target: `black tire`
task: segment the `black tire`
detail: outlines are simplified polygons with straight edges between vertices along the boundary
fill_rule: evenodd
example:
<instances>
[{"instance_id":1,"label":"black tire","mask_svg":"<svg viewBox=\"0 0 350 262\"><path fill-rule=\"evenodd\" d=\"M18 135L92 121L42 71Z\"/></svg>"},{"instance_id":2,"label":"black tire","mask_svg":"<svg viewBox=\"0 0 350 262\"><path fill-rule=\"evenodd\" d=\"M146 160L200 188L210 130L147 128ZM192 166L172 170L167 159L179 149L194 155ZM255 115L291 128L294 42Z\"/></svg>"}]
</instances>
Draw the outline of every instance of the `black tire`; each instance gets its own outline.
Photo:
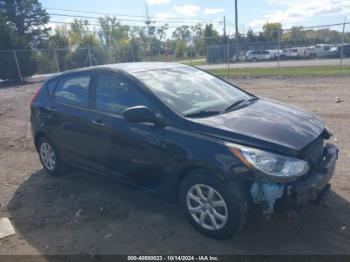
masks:
<instances>
[{"instance_id":1,"label":"black tire","mask_svg":"<svg viewBox=\"0 0 350 262\"><path fill-rule=\"evenodd\" d=\"M38 148L38 152L41 163L45 170L49 175L56 176L61 175L63 170L62 165L61 159L58 152L56 147L54 144L48 137L44 136L45 137L40 138L37 148ZM43 151L43 147L47 147L48 146L52 149L54 161L54 166L49 165L45 160L42 151Z\"/></svg>"},{"instance_id":2,"label":"black tire","mask_svg":"<svg viewBox=\"0 0 350 262\"><path fill-rule=\"evenodd\" d=\"M232 236L239 232L245 225L247 220L249 206L248 199L243 192L243 188L241 188L235 183L224 183L224 182L205 171L196 171L187 175L181 183L179 195L181 208L189 221L199 232L210 237L217 238L227 238ZM227 214L227 219L225 223L221 223L220 228L216 229L209 229L202 226L195 219L189 210L188 203L188 193L195 188L196 185L207 185L216 191L224 201L226 205L226 210L220 214ZM206 212L206 219L211 219L208 209ZM196 215L199 214L199 218L204 211L196 211Z\"/></svg>"},{"instance_id":3,"label":"black tire","mask_svg":"<svg viewBox=\"0 0 350 262\"><path fill-rule=\"evenodd\" d=\"M310 54L309 57L311 59L315 59L316 57L316 55L314 54Z\"/></svg>"}]
</instances>

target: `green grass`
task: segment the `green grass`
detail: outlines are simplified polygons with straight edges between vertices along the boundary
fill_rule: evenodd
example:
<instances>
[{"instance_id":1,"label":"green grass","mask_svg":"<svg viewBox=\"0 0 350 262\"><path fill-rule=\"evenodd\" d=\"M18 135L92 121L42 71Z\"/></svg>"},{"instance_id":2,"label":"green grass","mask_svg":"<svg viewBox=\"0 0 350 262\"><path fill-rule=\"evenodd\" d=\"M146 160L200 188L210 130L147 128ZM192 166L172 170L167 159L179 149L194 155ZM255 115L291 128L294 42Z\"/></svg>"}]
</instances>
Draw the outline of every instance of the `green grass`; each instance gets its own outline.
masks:
<instances>
[{"instance_id":1,"label":"green grass","mask_svg":"<svg viewBox=\"0 0 350 262\"><path fill-rule=\"evenodd\" d=\"M196 59L192 60L192 64L190 60L183 61L179 62L186 65L198 66L202 65L206 65L207 63L206 59L204 58L202 59Z\"/></svg>"},{"instance_id":2,"label":"green grass","mask_svg":"<svg viewBox=\"0 0 350 262\"><path fill-rule=\"evenodd\" d=\"M311 76L336 76L340 74L339 66L308 66L306 67L284 67L280 68L280 75L286 77ZM278 72L277 68L231 68L229 73L227 69L217 69L207 70L211 73L218 76L230 76L243 77L248 76L252 77L261 76L277 76ZM343 66L342 75L350 75L350 66Z\"/></svg>"}]
</instances>

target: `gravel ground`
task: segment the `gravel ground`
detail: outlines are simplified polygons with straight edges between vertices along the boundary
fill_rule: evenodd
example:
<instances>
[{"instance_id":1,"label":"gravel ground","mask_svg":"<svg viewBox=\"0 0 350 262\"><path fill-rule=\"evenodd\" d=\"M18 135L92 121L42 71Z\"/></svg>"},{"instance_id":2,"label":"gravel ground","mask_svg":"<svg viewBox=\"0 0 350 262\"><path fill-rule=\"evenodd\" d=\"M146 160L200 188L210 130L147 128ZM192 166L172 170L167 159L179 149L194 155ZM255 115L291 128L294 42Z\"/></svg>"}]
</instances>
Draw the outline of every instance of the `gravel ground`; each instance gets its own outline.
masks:
<instances>
[{"instance_id":1,"label":"gravel ground","mask_svg":"<svg viewBox=\"0 0 350 262\"><path fill-rule=\"evenodd\" d=\"M348 173L350 166L350 77L336 78L256 79L233 79L234 83L251 92L261 96L276 99L302 107L317 114L324 120L335 135L332 141L340 147L340 156L332 183L332 190L318 205L310 204L297 211L278 211L269 222L252 214L245 230L235 237L224 241L213 240L199 234L190 226L174 204L169 203L161 198L123 184L91 174L75 171L59 178L49 177L42 170L31 140L28 108L32 96L38 88L38 84L0 88L0 217L9 216L17 234L0 240L0 254L136 254L318 254L350 254L350 181ZM337 96L344 102L335 103Z\"/></svg>"}]
</instances>

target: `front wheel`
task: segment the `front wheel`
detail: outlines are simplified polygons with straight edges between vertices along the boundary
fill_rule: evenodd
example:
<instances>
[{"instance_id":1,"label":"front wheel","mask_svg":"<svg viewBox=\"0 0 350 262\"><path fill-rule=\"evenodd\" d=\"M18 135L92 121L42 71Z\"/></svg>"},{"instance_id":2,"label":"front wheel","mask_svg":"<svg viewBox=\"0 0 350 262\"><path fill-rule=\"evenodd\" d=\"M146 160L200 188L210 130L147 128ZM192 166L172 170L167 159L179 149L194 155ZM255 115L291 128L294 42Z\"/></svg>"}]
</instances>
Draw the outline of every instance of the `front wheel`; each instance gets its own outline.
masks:
<instances>
[{"instance_id":1,"label":"front wheel","mask_svg":"<svg viewBox=\"0 0 350 262\"><path fill-rule=\"evenodd\" d=\"M199 171L188 175L182 182L180 190L180 202L183 210L186 216L193 226L200 232L208 236L216 238L225 238L230 237L238 232L245 225L248 213L248 202L241 189L237 185L230 183L227 185L214 176L203 171Z\"/></svg>"}]
</instances>

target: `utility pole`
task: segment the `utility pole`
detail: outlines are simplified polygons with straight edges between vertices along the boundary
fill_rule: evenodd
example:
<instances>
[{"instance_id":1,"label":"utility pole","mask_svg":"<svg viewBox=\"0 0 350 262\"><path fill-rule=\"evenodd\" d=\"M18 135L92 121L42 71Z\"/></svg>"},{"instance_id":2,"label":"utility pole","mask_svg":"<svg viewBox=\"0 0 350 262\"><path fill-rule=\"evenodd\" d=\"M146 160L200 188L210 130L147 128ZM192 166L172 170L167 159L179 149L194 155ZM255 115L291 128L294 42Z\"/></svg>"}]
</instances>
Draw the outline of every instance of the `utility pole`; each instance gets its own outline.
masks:
<instances>
[{"instance_id":1,"label":"utility pole","mask_svg":"<svg viewBox=\"0 0 350 262\"><path fill-rule=\"evenodd\" d=\"M226 18L224 15L223 20L223 26L224 24L223 31L224 37L226 37Z\"/></svg>"},{"instance_id":2,"label":"utility pole","mask_svg":"<svg viewBox=\"0 0 350 262\"><path fill-rule=\"evenodd\" d=\"M92 59L91 55L90 46L87 47L88 51L88 56L89 62L89 66L90 66L94 65L92 63Z\"/></svg>"},{"instance_id":3,"label":"utility pole","mask_svg":"<svg viewBox=\"0 0 350 262\"><path fill-rule=\"evenodd\" d=\"M150 56L151 61L153 61L152 54L151 42L150 31L150 27L151 21L149 17L149 13L148 6L147 2L145 2L145 12L146 18L145 23L147 27L148 39L149 44Z\"/></svg>"},{"instance_id":4,"label":"utility pole","mask_svg":"<svg viewBox=\"0 0 350 262\"><path fill-rule=\"evenodd\" d=\"M342 39L342 43L340 53L340 74L342 74L343 58L344 54L344 50L345 34L345 29L347 17L346 16L343 24L342 37L343 35Z\"/></svg>"},{"instance_id":5,"label":"utility pole","mask_svg":"<svg viewBox=\"0 0 350 262\"><path fill-rule=\"evenodd\" d=\"M239 39L238 22L238 5L237 0L235 0L235 29L236 45L236 51L237 61L239 58Z\"/></svg>"},{"instance_id":6,"label":"utility pole","mask_svg":"<svg viewBox=\"0 0 350 262\"><path fill-rule=\"evenodd\" d=\"M18 72L18 75L21 83L23 82L23 78L21 73L18 61L16 52L17 51L13 50L13 53L17 68Z\"/></svg>"},{"instance_id":7,"label":"utility pole","mask_svg":"<svg viewBox=\"0 0 350 262\"><path fill-rule=\"evenodd\" d=\"M280 79L281 78L280 73L280 58L281 52L280 54L281 46L281 30L278 30L278 54L277 52L278 58L277 57L278 61L277 59L278 75L278 79Z\"/></svg>"},{"instance_id":8,"label":"utility pole","mask_svg":"<svg viewBox=\"0 0 350 262\"><path fill-rule=\"evenodd\" d=\"M225 41L226 39L227 55L227 70L229 74L230 66L230 60L229 43L229 34L227 34L226 27L226 19L225 15L223 19L224 29L223 28L224 36Z\"/></svg>"},{"instance_id":9,"label":"utility pole","mask_svg":"<svg viewBox=\"0 0 350 262\"><path fill-rule=\"evenodd\" d=\"M57 69L57 72L60 72L60 68L58 59L57 54L56 48L53 52L54 52L54 56Z\"/></svg>"}]
</instances>

